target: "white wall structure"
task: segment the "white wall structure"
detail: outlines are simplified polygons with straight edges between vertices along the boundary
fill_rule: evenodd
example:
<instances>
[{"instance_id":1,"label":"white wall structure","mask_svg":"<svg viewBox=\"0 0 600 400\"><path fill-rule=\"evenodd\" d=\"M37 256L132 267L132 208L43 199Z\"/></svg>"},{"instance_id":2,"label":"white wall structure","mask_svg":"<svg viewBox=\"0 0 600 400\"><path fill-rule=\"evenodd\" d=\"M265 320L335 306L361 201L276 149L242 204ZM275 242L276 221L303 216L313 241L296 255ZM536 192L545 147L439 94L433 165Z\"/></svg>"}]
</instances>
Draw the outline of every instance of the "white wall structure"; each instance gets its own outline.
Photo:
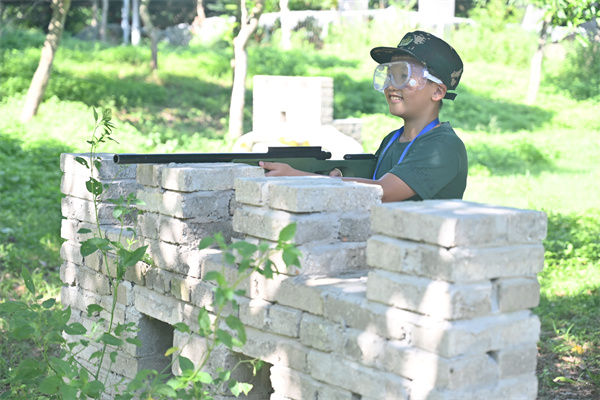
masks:
<instances>
[{"instance_id":1,"label":"white wall structure","mask_svg":"<svg viewBox=\"0 0 600 400\"><path fill-rule=\"evenodd\" d=\"M206 273L221 267L219 250L197 248L199 240L221 230L228 240L276 240L280 230L292 221L298 225L294 241L302 253L302 268L269 281L257 273L242 284L247 295L239 297L239 317L246 326L248 341L239 354L219 353L206 368L210 371L244 357L264 359L268 366L254 382L256 388L245 398L279 400L337 399L352 400L535 399L537 395L536 360L540 326L539 318L531 311L539 302L539 286L536 276L543 268L546 215L541 212L459 201L430 201L381 204L379 186L349 183L328 177L266 178L257 166L219 164L132 165L121 171L107 197L134 191L146 204L136 220L143 244L149 245L153 266L141 262L129 270L118 292L117 321L137 323L142 347L125 347L109 374L113 383L122 377L131 378L141 368L159 368L168 361L162 356L166 348L188 343L182 354L196 361L203 350L203 341L196 333L199 308L212 305L212 283L202 279ZM62 302L73 309L72 319L89 326L97 319L84 313L88 304L108 304L112 293L107 268L97 256L81 257L79 228L92 226L95 219L84 183L88 171L74 160L75 154L61 155L63 203ZM115 227L110 204L102 202L99 217L103 231L113 232ZM106 153L98 179L110 182L118 169ZM171 326L182 321L192 328L192 335L181 334Z\"/></svg>"},{"instance_id":2,"label":"white wall structure","mask_svg":"<svg viewBox=\"0 0 600 400\"><path fill-rule=\"evenodd\" d=\"M361 132L363 124L359 118L334 119L334 90L333 77L276 76L256 75L253 79L253 130L240 137L233 146L233 152L266 152L270 146L319 146L332 153L332 159L342 159L345 154L363 153Z\"/></svg>"}]
</instances>

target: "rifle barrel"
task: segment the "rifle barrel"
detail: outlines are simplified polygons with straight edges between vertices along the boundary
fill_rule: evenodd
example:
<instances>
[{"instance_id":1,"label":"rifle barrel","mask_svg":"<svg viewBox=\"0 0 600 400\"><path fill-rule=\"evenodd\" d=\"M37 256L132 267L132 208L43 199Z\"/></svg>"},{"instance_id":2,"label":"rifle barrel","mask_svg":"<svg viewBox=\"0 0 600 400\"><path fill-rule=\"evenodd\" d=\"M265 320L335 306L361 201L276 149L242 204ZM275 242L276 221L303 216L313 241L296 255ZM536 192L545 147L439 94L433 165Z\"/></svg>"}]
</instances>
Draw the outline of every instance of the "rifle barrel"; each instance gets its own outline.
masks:
<instances>
[{"instance_id":1,"label":"rifle barrel","mask_svg":"<svg viewBox=\"0 0 600 400\"><path fill-rule=\"evenodd\" d=\"M115 154L113 158L114 162L118 164L139 164L156 163L160 164L173 163L206 163L229 162L233 160L249 159L256 160L262 158L313 158L317 160L326 160L331 158L331 153L323 150L320 146L299 146L295 147L269 147L267 153L184 153L162 154Z\"/></svg>"}]
</instances>

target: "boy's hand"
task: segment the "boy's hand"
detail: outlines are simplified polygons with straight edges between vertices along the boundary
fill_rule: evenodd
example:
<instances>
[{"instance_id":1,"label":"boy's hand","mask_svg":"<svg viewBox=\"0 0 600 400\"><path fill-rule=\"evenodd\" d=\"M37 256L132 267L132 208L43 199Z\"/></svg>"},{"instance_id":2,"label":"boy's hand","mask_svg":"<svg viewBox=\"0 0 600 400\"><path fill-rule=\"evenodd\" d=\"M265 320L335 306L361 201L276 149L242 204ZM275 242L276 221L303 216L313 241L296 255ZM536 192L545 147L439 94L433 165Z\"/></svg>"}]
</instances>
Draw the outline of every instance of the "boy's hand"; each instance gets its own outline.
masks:
<instances>
[{"instance_id":1,"label":"boy's hand","mask_svg":"<svg viewBox=\"0 0 600 400\"><path fill-rule=\"evenodd\" d=\"M288 165L288 164L276 162L268 162L260 161L259 166L266 170L265 176L269 177L280 176L297 176L306 175L301 171L297 170Z\"/></svg>"}]
</instances>

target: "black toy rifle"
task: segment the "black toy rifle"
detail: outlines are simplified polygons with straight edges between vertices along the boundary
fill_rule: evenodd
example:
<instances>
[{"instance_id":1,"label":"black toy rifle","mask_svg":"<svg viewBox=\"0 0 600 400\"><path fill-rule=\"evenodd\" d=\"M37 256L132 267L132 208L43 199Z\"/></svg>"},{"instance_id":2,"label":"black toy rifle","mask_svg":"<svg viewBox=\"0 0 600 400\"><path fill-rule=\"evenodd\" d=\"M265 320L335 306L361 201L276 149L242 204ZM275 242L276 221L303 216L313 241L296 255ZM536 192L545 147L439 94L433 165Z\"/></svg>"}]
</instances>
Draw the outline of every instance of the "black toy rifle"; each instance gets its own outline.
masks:
<instances>
[{"instance_id":1,"label":"black toy rifle","mask_svg":"<svg viewBox=\"0 0 600 400\"><path fill-rule=\"evenodd\" d=\"M185 163L218 163L222 162L243 163L257 166L259 161L276 162L285 163L296 169L312 173L328 175L331 170L338 169L346 177L372 178L375 167L376 157L371 154L346 154L343 160L330 160L332 154L317 146L298 146L296 147L269 147L268 153L186 153L164 154L115 154L113 158L116 164L150 164Z\"/></svg>"}]
</instances>

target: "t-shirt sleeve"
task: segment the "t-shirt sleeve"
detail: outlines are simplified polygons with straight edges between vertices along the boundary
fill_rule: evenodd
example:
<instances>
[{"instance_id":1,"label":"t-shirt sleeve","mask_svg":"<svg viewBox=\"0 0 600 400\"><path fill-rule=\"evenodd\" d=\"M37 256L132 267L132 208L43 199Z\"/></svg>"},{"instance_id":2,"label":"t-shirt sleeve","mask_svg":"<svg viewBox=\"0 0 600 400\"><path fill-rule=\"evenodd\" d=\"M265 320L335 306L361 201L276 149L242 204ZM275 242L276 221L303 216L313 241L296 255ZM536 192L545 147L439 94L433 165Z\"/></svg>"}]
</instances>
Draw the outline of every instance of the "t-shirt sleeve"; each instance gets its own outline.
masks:
<instances>
[{"instance_id":1,"label":"t-shirt sleeve","mask_svg":"<svg viewBox=\"0 0 600 400\"><path fill-rule=\"evenodd\" d=\"M394 166L389 172L395 175L401 179L413 189L423 200L430 199L452 180L454 179L459 169L459 158L452 142L447 140L431 140L424 138L424 140L416 141L410 149L401 163Z\"/></svg>"}]
</instances>

